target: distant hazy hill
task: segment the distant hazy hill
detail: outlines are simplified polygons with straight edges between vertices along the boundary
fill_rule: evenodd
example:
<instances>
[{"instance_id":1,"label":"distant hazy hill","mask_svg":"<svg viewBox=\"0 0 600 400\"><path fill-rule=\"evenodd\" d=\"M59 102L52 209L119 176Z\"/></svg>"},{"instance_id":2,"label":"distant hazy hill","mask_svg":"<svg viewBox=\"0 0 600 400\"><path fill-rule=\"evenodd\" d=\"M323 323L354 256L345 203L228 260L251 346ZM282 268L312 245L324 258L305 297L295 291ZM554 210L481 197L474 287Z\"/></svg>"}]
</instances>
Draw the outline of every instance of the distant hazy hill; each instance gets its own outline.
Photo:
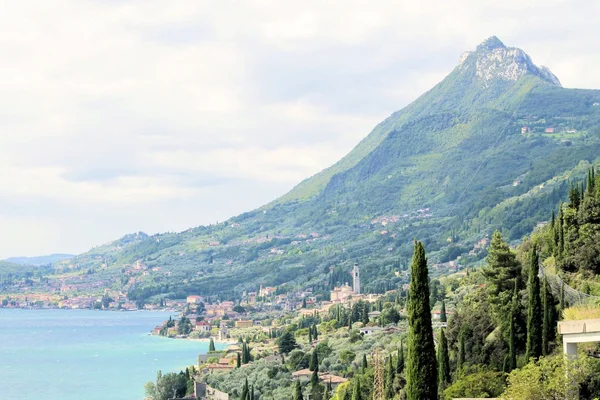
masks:
<instances>
[{"instance_id":1,"label":"distant hazy hill","mask_svg":"<svg viewBox=\"0 0 600 400\"><path fill-rule=\"evenodd\" d=\"M75 255L67 254L51 254L51 255L32 257L13 257L3 260L9 263L21 265L29 265L36 266L52 264L56 262L70 259L76 256Z\"/></svg>"},{"instance_id":2,"label":"distant hazy hill","mask_svg":"<svg viewBox=\"0 0 600 400\"><path fill-rule=\"evenodd\" d=\"M157 295L182 296L188 293L213 294L257 288L258 284L273 285L289 282L323 288L330 278L330 267L337 266L348 269L355 261L360 265L365 291L381 291L401 283L403 278L394 273L410 258L413 237L423 241L432 262L444 262L462 255L462 262L475 262L478 256L468 256L474 244L495 229L502 229L509 240L516 240L529 233L566 194L570 181L583 175L600 154L600 91L562 88L558 79L546 68L536 66L524 51L507 47L493 36L461 57L458 65L445 79L412 103L383 121L341 161L301 183L289 193L258 210L248 212L217 225L195 228L178 234L172 233L151 236L135 234L96 248L71 260L58 263L59 268L96 271L107 282L118 282L127 288L132 299L143 299ZM149 270L132 278L121 273L137 261Z\"/></svg>"}]
</instances>

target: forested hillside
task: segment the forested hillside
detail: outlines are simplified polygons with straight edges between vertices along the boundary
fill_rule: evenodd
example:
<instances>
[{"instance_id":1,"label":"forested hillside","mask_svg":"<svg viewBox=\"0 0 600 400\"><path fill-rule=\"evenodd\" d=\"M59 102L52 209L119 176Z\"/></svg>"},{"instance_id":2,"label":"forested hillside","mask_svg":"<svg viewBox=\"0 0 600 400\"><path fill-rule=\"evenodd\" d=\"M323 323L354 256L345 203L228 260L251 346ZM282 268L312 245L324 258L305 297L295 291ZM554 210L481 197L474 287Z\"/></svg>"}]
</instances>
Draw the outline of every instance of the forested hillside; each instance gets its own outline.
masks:
<instances>
[{"instance_id":1,"label":"forested hillside","mask_svg":"<svg viewBox=\"0 0 600 400\"><path fill-rule=\"evenodd\" d=\"M380 292L406 282L400 271L406 268L412 252L412 238L423 240L433 262L443 263L461 257L459 264L466 265L479 262L486 255L475 245L499 228L510 243L528 235L537 224L547 220L556 203L569 191L569 181L583 177L600 153L600 91L565 89L547 69L536 66L522 50L506 47L496 38L489 38L474 51L464 54L459 65L440 83L406 107L383 121L340 162L300 184L285 196L261 208L232 218L216 225L199 227L183 232L148 236L141 234L128 236L56 265L62 271L81 271L126 289L133 300L153 300L157 296L180 297L190 293L233 295L260 285L301 284L326 289L330 267L348 268L354 263L361 265L365 291ZM146 267L146 273L137 275L132 271L135 265Z\"/></svg>"}]
</instances>

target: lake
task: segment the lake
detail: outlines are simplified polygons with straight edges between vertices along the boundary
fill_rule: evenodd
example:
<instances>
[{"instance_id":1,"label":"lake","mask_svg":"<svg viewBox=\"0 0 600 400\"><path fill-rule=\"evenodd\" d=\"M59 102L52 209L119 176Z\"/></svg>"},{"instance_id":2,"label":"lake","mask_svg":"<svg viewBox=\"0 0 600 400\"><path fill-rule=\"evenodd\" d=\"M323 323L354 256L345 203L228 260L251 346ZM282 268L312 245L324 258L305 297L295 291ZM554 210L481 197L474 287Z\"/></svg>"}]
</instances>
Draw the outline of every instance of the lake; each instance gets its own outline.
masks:
<instances>
[{"instance_id":1,"label":"lake","mask_svg":"<svg viewBox=\"0 0 600 400\"><path fill-rule=\"evenodd\" d=\"M141 400L144 396L144 383L155 380L157 371L174 372L196 363L197 355L208 350L208 342L176 340L148 335L152 328L168 318L170 314L163 312L110 312L87 310L34 310L0 309L0 378L1 398L10 399L16 398L46 400L72 400L84 398L88 400Z\"/></svg>"}]
</instances>

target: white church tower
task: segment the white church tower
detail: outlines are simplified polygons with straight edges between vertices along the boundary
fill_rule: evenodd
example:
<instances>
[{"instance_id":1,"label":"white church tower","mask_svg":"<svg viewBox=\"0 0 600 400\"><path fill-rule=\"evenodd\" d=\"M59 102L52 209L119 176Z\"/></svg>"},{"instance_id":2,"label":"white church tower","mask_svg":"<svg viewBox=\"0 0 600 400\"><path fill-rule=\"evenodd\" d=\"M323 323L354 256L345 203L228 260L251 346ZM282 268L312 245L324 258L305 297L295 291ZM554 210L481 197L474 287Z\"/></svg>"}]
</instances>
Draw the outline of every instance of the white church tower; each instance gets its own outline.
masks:
<instances>
[{"instance_id":1,"label":"white church tower","mask_svg":"<svg viewBox=\"0 0 600 400\"><path fill-rule=\"evenodd\" d=\"M360 277L359 270L357 264L355 264L352 271L353 283L353 290L355 294L360 294Z\"/></svg>"}]
</instances>

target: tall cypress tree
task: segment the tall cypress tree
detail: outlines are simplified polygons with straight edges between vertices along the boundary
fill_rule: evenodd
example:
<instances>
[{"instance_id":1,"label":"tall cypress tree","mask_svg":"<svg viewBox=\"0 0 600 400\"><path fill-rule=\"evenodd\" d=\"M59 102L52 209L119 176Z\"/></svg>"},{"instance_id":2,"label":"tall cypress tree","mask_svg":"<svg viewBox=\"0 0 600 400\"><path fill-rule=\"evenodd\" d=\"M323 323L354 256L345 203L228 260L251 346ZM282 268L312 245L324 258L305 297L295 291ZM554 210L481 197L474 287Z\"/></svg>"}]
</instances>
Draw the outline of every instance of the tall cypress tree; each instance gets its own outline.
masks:
<instances>
[{"instance_id":1,"label":"tall cypress tree","mask_svg":"<svg viewBox=\"0 0 600 400\"><path fill-rule=\"evenodd\" d=\"M517 368L516 345L516 320L518 312L518 292L516 284L513 293L511 308L510 318L509 335L509 344L508 365L504 372L508 373Z\"/></svg>"},{"instance_id":2,"label":"tall cypress tree","mask_svg":"<svg viewBox=\"0 0 600 400\"><path fill-rule=\"evenodd\" d=\"M237 357L236 364L237 368L240 368L241 366L241 354L239 353L237 353Z\"/></svg>"},{"instance_id":3,"label":"tall cypress tree","mask_svg":"<svg viewBox=\"0 0 600 400\"><path fill-rule=\"evenodd\" d=\"M558 250L557 255L561 258L564 254L565 239L564 236L564 220L563 205L562 201L559 205L559 211L557 220L557 224L556 228L558 233Z\"/></svg>"},{"instance_id":4,"label":"tall cypress tree","mask_svg":"<svg viewBox=\"0 0 600 400\"><path fill-rule=\"evenodd\" d=\"M213 338L211 338L209 344L209 352L214 352L216 351L214 342Z\"/></svg>"},{"instance_id":5,"label":"tall cypress tree","mask_svg":"<svg viewBox=\"0 0 600 400\"><path fill-rule=\"evenodd\" d=\"M398 354L396 366L396 372L397 374L401 374L404 370L405 364L403 347L403 343L401 339L400 344L400 346L398 350Z\"/></svg>"},{"instance_id":6,"label":"tall cypress tree","mask_svg":"<svg viewBox=\"0 0 600 400\"><path fill-rule=\"evenodd\" d=\"M437 400L437 367L429 302L430 297L427 261L423 244L416 241L411 270L411 278L410 289L411 295L408 307L408 319L409 325L408 338L407 381L406 390L407 400Z\"/></svg>"},{"instance_id":7,"label":"tall cypress tree","mask_svg":"<svg viewBox=\"0 0 600 400\"><path fill-rule=\"evenodd\" d=\"M534 245L531 255L529 272L528 289L529 298L527 326L526 359L537 358L542 354L542 310L540 295L540 283L538 275L539 265L539 260L537 252Z\"/></svg>"},{"instance_id":8,"label":"tall cypress tree","mask_svg":"<svg viewBox=\"0 0 600 400\"><path fill-rule=\"evenodd\" d=\"M248 398L249 393L248 382L247 378L246 378L242 389L241 400L245 400L247 396Z\"/></svg>"},{"instance_id":9,"label":"tall cypress tree","mask_svg":"<svg viewBox=\"0 0 600 400\"><path fill-rule=\"evenodd\" d=\"M543 311L542 318L542 354L543 356L547 355L549 338L550 334L550 328L549 324L551 323L550 306L548 299L549 295L547 285L547 279L544 277L542 284L541 297L542 295L542 307Z\"/></svg>"},{"instance_id":10,"label":"tall cypress tree","mask_svg":"<svg viewBox=\"0 0 600 400\"><path fill-rule=\"evenodd\" d=\"M440 390L443 390L451 381L448 348L448 344L445 335L443 327L440 331L440 336L438 346L438 351L437 355L438 363L438 383Z\"/></svg>"},{"instance_id":11,"label":"tall cypress tree","mask_svg":"<svg viewBox=\"0 0 600 400\"><path fill-rule=\"evenodd\" d=\"M311 387L314 391L316 387L317 387L319 383L318 368L314 370L313 371L311 378Z\"/></svg>"},{"instance_id":12,"label":"tall cypress tree","mask_svg":"<svg viewBox=\"0 0 600 400\"><path fill-rule=\"evenodd\" d=\"M446 311L445 302L443 299L442 301L440 313L440 322L447 322L447 318Z\"/></svg>"},{"instance_id":13,"label":"tall cypress tree","mask_svg":"<svg viewBox=\"0 0 600 400\"><path fill-rule=\"evenodd\" d=\"M393 365L393 358L391 354L388 360L385 381L385 399L392 399L394 396L394 390L393 385L395 373L395 369Z\"/></svg>"},{"instance_id":14,"label":"tall cypress tree","mask_svg":"<svg viewBox=\"0 0 600 400\"><path fill-rule=\"evenodd\" d=\"M352 400L362 400L361 389L360 385L360 381L358 378L355 380L355 384L353 390L352 396Z\"/></svg>"},{"instance_id":15,"label":"tall cypress tree","mask_svg":"<svg viewBox=\"0 0 600 400\"><path fill-rule=\"evenodd\" d=\"M465 360L465 348L464 335L464 331L459 332L458 354L457 359L457 376L461 374L462 370Z\"/></svg>"},{"instance_id":16,"label":"tall cypress tree","mask_svg":"<svg viewBox=\"0 0 600 400\"><path fill-rule=\"evenodd\" d=\"M562 312L565 308L566 307L565 298L564 293L565 295L564 288L565 285L563 281L561 285L560 296L560 304L559 302L560 311L559 315L562 315Z\"/></svg>"},{"instance_id":17,"label":"tall cypress tree","mask_svg":"<svg viewBox=\"0 0 600 400\"><path fill-rule=\"evenodd\" d=\"M303 400L302 389L300 382L301 381L296 381L296 383L294 391L293 400Z\"/></svg>"},{"instance_id":18,"label":"tall cypress tree","mask_svg":"<svg viewBox=\"0 0 600 400\"><path fill-rule=\"evenodd\" d=\"M313 350L309 364L309 370L311 371L315 371L315 369L318 373L318 363L319 365L318 359L318 355L316 350L317 349Z\"/></svg>"},{"instance_id":19,"label":"tall cypress tree","mask_svg":"<svg viewBox=\"0 0 600 400\"><path fill-rule=\"evenodd\" d=\"M362 367L363 371L366 370L366 369L368 366L366 354L363 354L362 363Z\"/></svg>"},{"instance_id":20,"label":"tall cypress tree","mask_svg":"<svg viewBox=\"0 0 600 400\"><path fill-rule=\"evenodd\" d=\"M312 335L312 327L309 327L308 332L308 342L309 344L312 343L313 340Z\"/></svg>"}]
</instances>

